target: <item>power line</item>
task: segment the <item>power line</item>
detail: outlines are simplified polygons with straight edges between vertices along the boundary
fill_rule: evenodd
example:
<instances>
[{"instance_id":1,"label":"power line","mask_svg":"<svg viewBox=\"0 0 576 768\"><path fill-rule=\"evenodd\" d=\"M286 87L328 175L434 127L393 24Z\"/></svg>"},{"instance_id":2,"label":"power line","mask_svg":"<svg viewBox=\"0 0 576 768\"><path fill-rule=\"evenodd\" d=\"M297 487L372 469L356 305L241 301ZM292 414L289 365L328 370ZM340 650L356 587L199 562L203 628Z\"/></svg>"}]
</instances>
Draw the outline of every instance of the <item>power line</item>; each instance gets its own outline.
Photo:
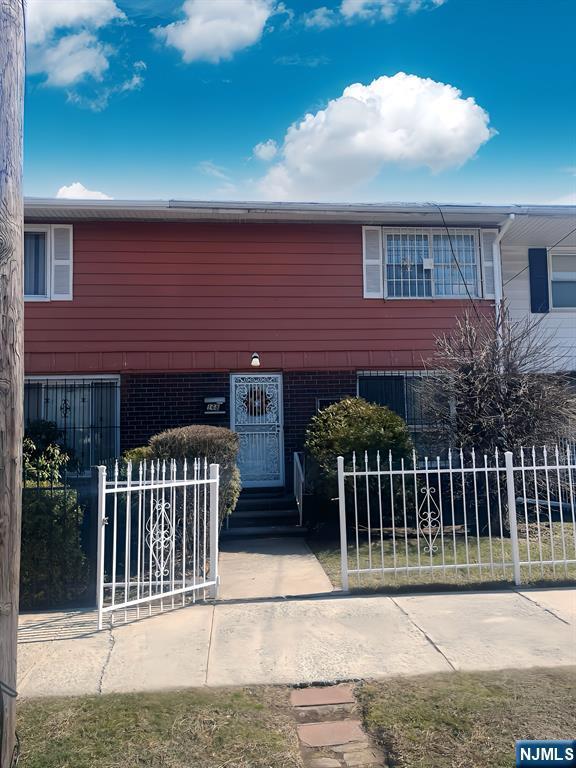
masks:
<instances>
[{"instance_id":1,"label":"power line","mask_svg":"<svg viewBox=\"0 0 576 768\"><path fill-rule=\"evenodd\" d=\"M550 249L554 248L558 245L573 234L576 233L576 227L573 229L565 235L558 241L553 245L548 247Z\"/></svg>"},{"instance_id":2,"label":"power line","mask_svg":"<svg viewBox=\"0 0 576 768\"><path fill-rule=\"evenodd\" d=\"M547 250L551 250L557 246L573 234L576 233L576 227L566 234L555 243L551 246L547 247ZM527 265L518 272L510 278L503 283L503 287L507 286L507 285L529 269L529 265Z\"/></svg>"},{"instance_id":3,"label":"power line","mask_svg":"<svg viewBox=\"0 0 576 768\"><path fill-rule=\"evenodd\" d=\"M507 285L522 274L527 270L529 269L529 265L524 266L521 270L506 281L503 283L503 287L507 286Z\"/></svg>"},{"instance_id":4,"label":"power line","mask_svg":"<svg viewBox=\"0 0 576 768\"><path fill-rule=\"evenodd\" d=\"M437 208L441 216L443 224L447 234L450 246L452 257L457 267L465 289L478 320L482 320L477 308L476 303L469 290L468 285L455 252L451 234L448 227L441 207L439 204L432 202L431 204Z\"/></svg>"}]
</instances>

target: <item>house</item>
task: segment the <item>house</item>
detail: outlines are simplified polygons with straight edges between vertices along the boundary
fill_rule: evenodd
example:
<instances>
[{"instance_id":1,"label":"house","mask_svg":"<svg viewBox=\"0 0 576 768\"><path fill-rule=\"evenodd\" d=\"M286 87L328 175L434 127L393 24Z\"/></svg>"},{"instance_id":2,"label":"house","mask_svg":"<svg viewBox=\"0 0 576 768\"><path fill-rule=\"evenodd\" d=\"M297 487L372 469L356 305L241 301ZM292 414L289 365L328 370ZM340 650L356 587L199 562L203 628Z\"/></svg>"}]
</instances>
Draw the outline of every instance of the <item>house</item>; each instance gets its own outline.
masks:
<instances>
[{"instance_id":1,"label":"house","mask_svg":"<svg viewBox=\"0 0 576 768\"><path fill-rule=\"evenodd\" d=\"M473 301L478 312L494 312L503 290L515 313L544 312L573 355L576 311L576 255L575 251L576 207L365 204L238 203L90 201L28 199L25 206L25 317L26 421L53 420L64 432L82 470L123 450L146 443L151 434L170 427L198 422L229 426L241 435L240 463L245 486L283 486L290 475L293 452L302 448L306 425L317 410L342 397L359 394L395 408L416 432L420 426L418 394L419 373L433 350L436 336L450 330L458 317Z\"/></svg>"},{"instance_id":2,"label":"house","mask_svg":"<svg viewBox=\"0 0 576 768\"><path fill-rule=\"evenodd\" d=\"M503 294L512 320L522 320L528 317L537 322L545 337L550 339L554 345L555 367L559 370L576 372L576 206L562 210L541 210L528 217L512 213L502 239L501 249Z\"/></svg>"}]
</instances>

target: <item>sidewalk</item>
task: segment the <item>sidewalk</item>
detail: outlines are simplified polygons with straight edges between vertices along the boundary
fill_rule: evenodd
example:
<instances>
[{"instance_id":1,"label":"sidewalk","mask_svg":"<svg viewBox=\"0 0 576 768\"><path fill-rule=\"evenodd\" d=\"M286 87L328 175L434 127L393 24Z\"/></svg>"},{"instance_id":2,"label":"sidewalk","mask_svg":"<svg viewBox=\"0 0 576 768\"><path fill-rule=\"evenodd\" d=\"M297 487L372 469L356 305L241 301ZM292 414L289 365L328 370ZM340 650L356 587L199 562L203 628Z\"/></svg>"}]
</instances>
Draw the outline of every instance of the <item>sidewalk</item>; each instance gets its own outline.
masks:
<instances>
[{"instance_id":1,"label":"sidewalk","mask_svg":"<svg viewBox=\"0 0 576 768\"><path fill-rule=\"evenodd\" d=\"M221 544L219 566L221 582L219 592L220 600L291 596L328 593L332 592L333 587L323 568L302 537L280 537L278 538L264 538L227 540Z\"/></svg>"},{"instance_id":2,"label":"sidewalk","mask_svg":"<svg viewBox=\"0 0 576 768\"><path fill-rule=\"evenodd\" d=\"M293 684L419 674L455 670L478 670L576 665L576 589L487 592L406 596L345 596L335 592L331 597L222 602L215 605L196 605L97 633L95 614L78 612L22 616L19 653L19 692L21 696L72 695L133 691L145 691L200 686L229 686L251 684Z\"/></svg>"}]
</instances>

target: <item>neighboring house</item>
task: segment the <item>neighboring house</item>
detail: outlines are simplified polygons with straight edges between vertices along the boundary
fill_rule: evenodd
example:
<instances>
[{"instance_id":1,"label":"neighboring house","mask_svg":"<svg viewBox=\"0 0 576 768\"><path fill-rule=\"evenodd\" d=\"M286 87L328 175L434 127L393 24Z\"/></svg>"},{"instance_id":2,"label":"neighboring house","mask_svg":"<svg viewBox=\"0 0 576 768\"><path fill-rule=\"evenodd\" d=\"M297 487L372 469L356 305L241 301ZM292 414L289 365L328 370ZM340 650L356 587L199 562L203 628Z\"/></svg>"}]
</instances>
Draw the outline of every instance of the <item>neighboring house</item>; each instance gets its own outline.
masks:
<instances>
[{"instance_id":1,"label":"neighboring house","mask_svg":"<svg viewBox=\"0 0 576 768\"><path fill-rule=\"evenodd\" d=\"M535 320L540 320L539 329L553 343L557 370L576 371L576 206L567 209L543 211L538 215L525 216L515 215L509 222L501 242L503 294L509 308L512 320L520 320L529 317Z\"/></svg>"},{"instance_id":2,"label":"neighboring house","mask_svg":"<svg viewBox=\"0 0 576 768\"><path fill-rule=\"evenodd\" d=\"M29 200L25 207L25 313L26 420L46 419L58 423L82 470L125 449L146 443L151 434L174 426L202 422L231 427L241 435L240 463L245 486L282 486L290 471L293 451L302 449L306 424L318 409L343 397L359 394L398 410L415 432L422 427L418 394L419 374L433 351L436 337L452 328L457 317L474 301L477 311L493 312L502 290L499 239L503 232L504 282L515 312L528 310L528 274L506 282L532 251L552 245L567 233L575 220L575 208L498 206L366 205ZM576 286L568 250L557 261L552 250L552 312L562 303L561 321L574 326L574 312L563 314ZM534 260L533 284L543 285L542 255Z\"/></svg>"}]
</instances>

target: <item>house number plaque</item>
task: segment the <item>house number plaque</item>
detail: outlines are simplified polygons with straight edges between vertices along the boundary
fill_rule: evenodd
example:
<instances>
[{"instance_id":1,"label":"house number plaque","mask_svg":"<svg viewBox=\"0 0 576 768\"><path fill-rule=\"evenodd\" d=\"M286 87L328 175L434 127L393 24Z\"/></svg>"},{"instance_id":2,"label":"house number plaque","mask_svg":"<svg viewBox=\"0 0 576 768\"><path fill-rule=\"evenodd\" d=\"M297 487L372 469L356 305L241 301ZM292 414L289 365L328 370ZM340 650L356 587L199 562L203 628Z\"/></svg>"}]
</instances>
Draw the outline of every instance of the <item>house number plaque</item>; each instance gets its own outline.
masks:
<instances>
[{"instance_id":1,"label":"house number plaque","mask_svg":"<svg viewBox=\"0 0 576 768\"><path fill-rule=\"evenodd\" d=\"M225 406L226 402L226 397L205 397L204 399L205 409L204 413L211 415L226 415L226 410Z\"/></svg>"}]
</instances>

